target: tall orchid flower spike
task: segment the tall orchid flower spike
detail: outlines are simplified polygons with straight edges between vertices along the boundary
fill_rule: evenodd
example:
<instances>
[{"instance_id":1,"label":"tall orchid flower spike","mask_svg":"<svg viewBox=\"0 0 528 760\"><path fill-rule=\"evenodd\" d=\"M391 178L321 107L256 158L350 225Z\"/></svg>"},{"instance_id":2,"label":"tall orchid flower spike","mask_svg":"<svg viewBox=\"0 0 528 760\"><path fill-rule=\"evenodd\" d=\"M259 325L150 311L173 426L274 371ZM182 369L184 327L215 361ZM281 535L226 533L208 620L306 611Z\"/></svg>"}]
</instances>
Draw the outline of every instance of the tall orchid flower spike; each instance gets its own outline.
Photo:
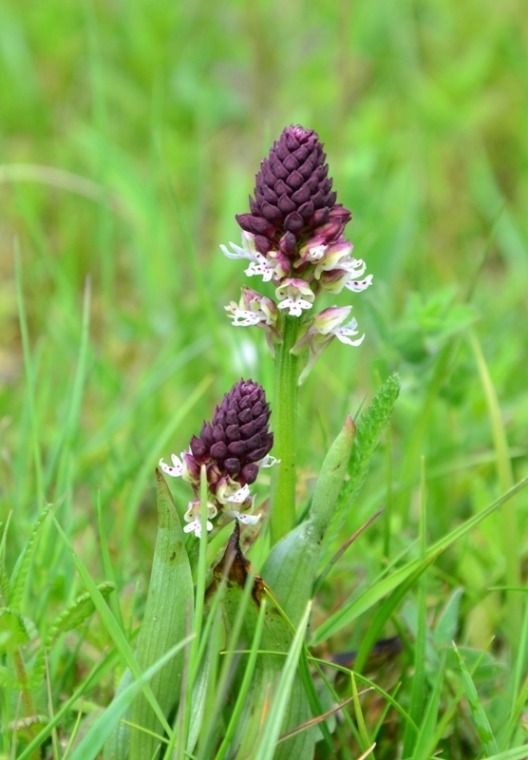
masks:
<instances>
[{"instance_id":1,"label":"tall orchid flower spike","mask_svg":"<svg viewBox=\"0 0 528 760\"><path fill-rule=\"evenodd\" d=\"M203 465L206 469L208 493L206 526L208 532L214 529L213 520L223 513L222 524L235 517L247 524L254 524L258 519L249 520L248 512L253 508L253 497L250 492L250 485L255 482L261 466L269 466L269 453L273 444L273 434L269 430L270 411L263 388L256 382L240 380L232 388L217 407L210 422L204 422L200 435L191 438L189 451L183 452L180 458L172 454L172 467L160 459L159 465L163 472L173 477L181 476L191 484L194 493L184 517L186 524L184 532L193 532L198 538L201 534L200 473Z\"/></svg>"},{"instance_id":2,"label":"tall orchid flower spike","mask_svg":"<svg viewBox=\"0 0 528 760\"><path fill-rule=\"evenodd\" d=\"M345 289L358 293L370 286L373 275L366 275L364 262L353 258L353 244L345 237L345 229L352 216L350 211L337 201L323 146L316 132L294 124L284 130L261 163L249 201L249 211L235 216L242 231L242 248L231 244L231 251L222 245L224 255L249 260L246 276L258 276L275 287L274 307L253 295L251 303L243 297L240 303L231 302L226 310L234 326L250 326L265 327L268 344L275 356L274 405L277 453L283 464L272 479L271 504L271 539L273 544L290 531L295 523L295 458L297 386L321 353L335 337L350 345L359 345L357 322L325 310L319 318L311 316L316 300L325 291L338 294ZM299 376L303 351L307 354L304 372ZM277 321L270 325L269 314ZM349 314L351 307L341 307Z\"/></svg>"},{"instance_id":3,"label":"tall orchid flower spike","mask_svg":"<svg viewBox=\"0 0 528 760\"><path fill-rule=\"evenodd\" d=\"M242 246L230 244L231 251L222 244L221 249L228 258L249 260L246 276L260 276L264 282L273 282L277 303L256 294L249 289L238 304L231 302L226 308L234 326L266 326L268 342L273 349L273 341L284 335L286 317L300 318L298 328L306 317L320 290L337 293L346 288L357 293L371 285L372 275L365 276L365 263L352 257L353 244L344 238L344 231L352 213L336 200L322 144L314 131L291 125L285 129L263 161L255 179L254 195L250 199L250 212L235 216L242 230Z\"/></svg>"}]
</instances>

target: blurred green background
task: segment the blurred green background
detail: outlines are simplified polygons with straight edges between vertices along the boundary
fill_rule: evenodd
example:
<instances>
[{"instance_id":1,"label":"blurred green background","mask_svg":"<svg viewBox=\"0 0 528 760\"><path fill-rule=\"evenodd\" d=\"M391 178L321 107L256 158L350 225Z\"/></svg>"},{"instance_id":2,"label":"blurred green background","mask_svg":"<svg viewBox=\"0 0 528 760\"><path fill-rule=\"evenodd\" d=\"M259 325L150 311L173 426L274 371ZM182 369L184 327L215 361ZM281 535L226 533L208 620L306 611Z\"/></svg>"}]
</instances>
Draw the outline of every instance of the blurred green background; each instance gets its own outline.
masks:
<instances>
[{"instance_id":1,"label":"blurred green background","mask_svg":"<svg viewBox=\"0 0 528 760\"><path fill-rule=\"evenodd\" d=\"M58 501L57 515L96 574L100 575L94 507L98 498L122 585L149 569L155 523L152 473L159 457L180 452L236 378L251 376L271 388L272 364L259 331L231 328L223 309L245 281L242 263L223 258L218 246L241 236L233 215L244 212L260 161L286 124L297 123L317 131L325 145L338 200L354 212L348 233L375 280L363 296L339 295L338 304L351 302L365 340L360 348L332 345L301 390L300 497L304 496L347 411L356 412L391 371L399 372L403 388L388 436L376 456L371 475L347 526L352 531L380 506L390 506L391 556L415 537L421 454L426 455L430 538L436 538L489 502L527 472L528 220L528 17L523 0L401 0L224 2L141 0L15 2L0 0L0 323L0 519L12 511L7 560L13 562L44 499ZM444 563L442 582L470 586L465 635L481 644L501 621L496 602L481 606L480 590L502 579L506 547L497 542L497 517ZM370 573L381 528L371 528L332 582L337 589ZM501 413L493 416L474 352L480 346ZM18 249L28 348L24 359L14 265ZM87 277L91 286L89 337L83 344L82 312ZM497 472L502 432L510 445L509 471ZM526 503L519 502L520 553L526 558ZM52 556L34 560L49 569ZM173 486L183 503L189 494Z\"/></svg>"}]
</instances>

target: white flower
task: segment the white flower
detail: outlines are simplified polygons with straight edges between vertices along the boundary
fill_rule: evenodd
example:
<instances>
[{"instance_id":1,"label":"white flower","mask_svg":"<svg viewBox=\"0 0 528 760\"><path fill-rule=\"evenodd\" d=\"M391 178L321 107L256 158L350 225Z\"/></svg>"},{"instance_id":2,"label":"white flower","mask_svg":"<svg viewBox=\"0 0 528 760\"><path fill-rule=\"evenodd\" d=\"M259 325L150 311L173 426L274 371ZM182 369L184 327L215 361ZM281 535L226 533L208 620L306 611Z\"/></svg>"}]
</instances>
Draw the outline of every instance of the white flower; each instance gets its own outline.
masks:
<instances>
[{"instance_id":1,"label":"white flower","mask_svg":"<svg viewBox=\"0 0 528 760\"><path fill-rule=\"evenodd\" d=\"M303 311L311 308L316 295L305 281L298 278L286 278L276 289L275 293L280 302L277 308L284 309L289 309L290 316L300 316Z\"/></svg>"},{"instance_id":2,"label":"white flower","mask_svg":"<svg viewBox=\"0 0 528 760\"><path fill-rule=\"evenodd\" d=\"M216 491L216 498L220 504L241 504L250 498L249 486L247 484L242 487L237 483L229 478L223 478L219 484Z\"/></svg>"},{"instance_id":3,"label":"white flower","mask_svg":"<svg viewBox=\"0 0 528 760\"><path fill-rule=\"evenodd\" d=\"M266 321L266 315L261 311L252 311L239 308L235 302L232 302L224 308L229 312L228 316L232 321L232 326L253 326Z\"/></svg>"},{"instance_id":4,"label":"white flower","mask_svg":"<svg viewBox=\"0 0 528 760\"><path fill-rule=\"evenodd\" d=\"M352 338L358 334L357 327L357 321L353 319L344 324L351 312L352 306L340 307L333 306L322 311L306 323L302 334L291 351L296 354L300 354L305 348L309 348L307 364L299 379L299 383L303 382L320 355L336 336L342 342L352 346L359 346L364 339L364 335L357 339Z\"/></svg>"},{"instance_id":5,"label":"white flower","mask_svg":"<svg viewBox=\"0 0 528 760\"><path fill-rule=\"evenodd\" d=\"M364 261L350 258L339 262L334 269L323 272L320 280L321 286L325 291L335 293L340 293L344 287L354 292L361 292L370 286L372 282L373 276L369 275L360 280L366 269L366 265Z\"/></svg>"},{"instance_id":6,"label":"white flower","mask_svg":"<svg viewBox=\"0 0 528 760\"><path fill-rule=\"evenodd\" d=\"M281 460L274 457L268 454L268 455L261 460L258 464L259 464L259 468L266 468L274 466L275 464L279 464Z\"/></svg>"},{"instance_id":7,"label":"white flower","mask_svg":"<svg viewBox=\"0 0 528 760\"><path fill-rule=\"evenodd\" d=\"M220 247L226 257L232 259L246 259L251 262L249 267L245 270L245 274L249 276L257 275L262 277L264 282L270 281L274 275L276 269L267 261L266 257L257 251L254 240L254 236L251 233L243 231L242 234L242 248L230 241L231 251L223 244Z\"/></svg>"},{"instance_id":8,"label":"white flower","mask_svg":"<svg viewBox=\"0 0 528 760\"><path fill-rule=\"evenodd\" d=\"M270 265L265 257L259 253L255 253L255 259L245 271L246 276L251 276L255 275L262 276L263 282L268 282L273 278L274 272L274 268Z\"/></svg>"},{"instance_id":9,"label":"white flower","mask_svg":"<svg viewBox=\"0 0 528 760\"><path fill-rule=\"evenodd\" d=\"M344 283L344 287L354 292L361 292L369 287L372 283L373 275L369 275L362 280L358 280L351 274Z\"/></svg>"},{"instance_id":10,"label":"white flower","mask_svg":"<svg viewBox=\"0 0 528 760\"><path fill-rule=\"evenodd\" d=\"M189 533L193 531L196 537L199 538L201 537L201 522L198 518L183 527L183 533ZM213 525L210 521L206 521L206 528L208 532L213 531Z\"/></svg>"},{"instance_id":11,"label":"white flower","mask_svg":"<svg viewBox=\"0 0 528 760\"><path fill-rule=\"evenodd\" d=\"M182 476L184 470L184 466L180 458L173 454L171 457L174 466L167 465L164 461L162 457L159 462L160 469L168 475L172 477L178 477Z\"/></svg>"},{"instance_id":12,"label":"white flower","mask_svg":"<svg viewBox=\"0 0 528 760\"><path fill-rule=\"evenodd\" d=\"M244 513L234 510L223 510L223 514L233 519L237 519L242 523L248 525L253 525L258 523L262 515L253 515Z\"/></svg>"},{"instance_id":13,"label":"white flower","mask_svg":"<svg viewBox=\"0 0 528 760\"><path fill-rule=\"evenodd\" d=\"M242 234L242 248L230 241L231 251L224 245L220 245L221 250L227 258L234 259L247 259L251 261L255 261L257 252L254 241L254 237L251 233L243 231Z\"/></svg>"},{"instance_id":14,"label":"white flower","mask_svg":"<svg viewBox=\"0 0 528 760\"><path fill-rule=\"evenodd\" d=\"M309 256L315 249L317 258L310 258L309 260L315 263L314 276L316 280L320 279L323 272L346 268L343 264L350 262L354 262L350 255L353 249L353 245L348 241L343 240L327 246L317 246L313 249L309 249ZM324 248L321 254L320 248Z\"/></svg>"},{"instance_id":15,"label":"white flower","mask_svg":"<svg viewBox=\"0 0 528 760\"><path fill-rule=\"evenodd\" d=\"M302 259L311 263L317 262L321 260L324 256L327 250L328 246L323 244L319 244L311 247L308 247L305 251L301 252Z\"/></svg>"},{"instance_id":16,"label":"white flower","mask_svg":"<svg viewBox=\"0 0 528 760\"><path fill-rule=\"evenodd\" d=\"M270 299L249 288L244 286L241 292L241 298L239 304L233 301L225 308L234 326L245 326L258 325L264 327L269 326L274 327L277 321L278 312L276 304Z\"/></svg>"},{"instance_id":17,"label":"white flower","mask_svg":"<svg viewBox=\"0 0 528 760\"><path fill-rule=\"evenodd\" d=\"M184 520L188 523L183 529L184 533L189 533L194 531L195 536L199 538L201 537L201 504L200 499L189 503L187 511L184 516ZM208 532L213 531L213 525L211 521L218 513L217 507L212 502L207 502L207 513L206 528Z\"/></svg>"}]
</instances>

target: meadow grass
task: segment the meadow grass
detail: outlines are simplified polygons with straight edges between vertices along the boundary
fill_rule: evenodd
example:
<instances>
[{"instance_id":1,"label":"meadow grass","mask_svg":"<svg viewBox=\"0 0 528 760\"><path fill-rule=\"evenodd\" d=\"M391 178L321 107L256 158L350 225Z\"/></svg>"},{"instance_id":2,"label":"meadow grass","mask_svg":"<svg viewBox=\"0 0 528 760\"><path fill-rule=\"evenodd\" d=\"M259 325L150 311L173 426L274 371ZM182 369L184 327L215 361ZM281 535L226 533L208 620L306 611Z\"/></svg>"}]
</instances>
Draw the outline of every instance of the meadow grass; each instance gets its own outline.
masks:
<instances>
[{"instance_id":1,"label":"meadow grass","mask_svg":"<svg viewBox=\"0 0 528 760\"><path fill-rule=\"evenodd\" d=\"M366 2L144 2L21 3L0 0L0 321L0 588L2 600L0 758L92 758L144 684L135 681L111 702L125 667L134 668L134 645L144 608L157 530L155 468L160 457L182 450L235 380L250 376L273 394L273 365L259 331L231 328L222 307L238 297L243 267L221 256L219 244L240 240L234 214L244 212L260 161L285 125L298 123L317 130L325 145L338 199L354 212L349 234L375 283L353 306L365 342L357 349L332 344L300 390L298 513L306 507L325 454L349 411L359 422L387 377L397 371L402 389L380 443L358 452L358 479L322 559L321 573L344 542L382 507L384 511L353 543L318 584L306 645L299 631L285 659L283 679L269 719L269 736L279 739L281 713L298 672L320 672L309 701L314 715L331 712L320 728L317 757L360 758L526 758L524 709L528 700L527 495L521 488L501 499L528 475L528 407L526 349L528 342L528 103L528 21L521 0ZM232 660L205 663L206 642L221 637L220 616L211 613L205 638L198 609L190 627L188 679L177 724L166 726L167 756L221 759L222 742L212 727L221 710ZM198 583L227 539L225 533L200 556ZM249 555L257 573L264 563L268 544L257 541ZM170 484L179 508L189 499L184 484ZM270 758L274 747L261 739L253 757ZM381 639L389 639L384 658L371 653ZM13 674L31 687L17 691ZM351 698L337 716L331 709Z\"/></svg>"}]
</instances>

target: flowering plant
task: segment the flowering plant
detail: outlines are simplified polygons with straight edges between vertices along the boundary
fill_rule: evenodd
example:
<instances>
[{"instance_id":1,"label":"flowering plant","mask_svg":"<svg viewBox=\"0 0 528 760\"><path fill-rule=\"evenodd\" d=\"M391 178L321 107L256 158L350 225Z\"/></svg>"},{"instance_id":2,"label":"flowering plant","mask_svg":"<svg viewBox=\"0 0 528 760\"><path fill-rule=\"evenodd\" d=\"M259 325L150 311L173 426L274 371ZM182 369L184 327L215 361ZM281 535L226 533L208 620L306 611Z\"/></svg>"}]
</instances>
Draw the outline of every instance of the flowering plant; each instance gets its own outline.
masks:
<instances>
[{"instance_id":1,"label":"flowering plant","mask_svg":"<svg viewBox=\"0 0 528 760\"><path fill-rule=\"evenodd\" d=\"M235 327L257 326L265 330L268 343L275 355L274 413L275 451L282 464L273 478L271 500L271 536L274 543L294 527L295 520L295 462L297 389L322 353L335 338L351 346L360 346L365 336L359 336L357 320L350 317L352 306L334 306L316 312L318 295L325 292L339 294L344 288L359 294L372 284L372 275L365 275L367 264L353 256L353 245L343 236L352 213L336 200L322 144L314 131L297 125L285 128L263 161L255 179L254 197L249 198L250 211L235 217L242 230L242 245L220 246L227 258L250 261L245 273L249 277L259 276L275 286L275 300L243 285L239 303L233 301L225 307Z\"/></svg>"},{"instance_id":2,"label":"flowering plant","mask_svg":"<svg viewBox=\"0 0 528 760\"><path fill-rule=\"evenodd\" d=\"M247 260L246 276L274 285L274 299L244 284L239 301L231 301L225 308L233 326L263 328L274 358L273 418L263 387L253 380L238 380L181 454L172 454L170 463L159 460L158 483L159 533L145 619L138 641L137 660L149 673L190 629L185 617L194 609L189 671L185 675L179 653L170 670L157 672L152 690L162 713L154 709L146 693L132 702L130 722L145 729L139 735L115 732L106 746L106 758L141 760L156 753L156 734L168 729L164 719L177 707L181 687L193 694L211 661L223 651L216 642L204 645L219 613L230 645L225 674L230 673L229 704L233 703L214 757L240 760L251 757L265 719L271 748L281 732L292 731L292 736L275 747L273 759L312 759L318 735L312 724L312 715L323 711L313 687L305 684L308 670L299 667L323 542L330 524L343 507L349 487L362 472L350 470L356 426L349 415L327 454L304 518L299 522L296 510L296 431L298 386L333 339L357 348L363 341L349 305L317 308L321 293L360 292L372 285L364 262L353 257L353 245L343 235L352 213L336 201L322 144L314 131L294 125L285 129L258 171L249 212L235 217L242 230L242 245L220 246L227 258ZM257 577L241 548L241 526L251 526L254 534L267 534L262 516L268 503L271 547ZM377 408L363 446L372 447L387 420L399 388L394 378ZM181 521L161 473L188 482L192 491ZM207 545L232 521L235 526L221 560L208 567ZM273 466L270 499L258 506L250 490L261 469ZM288 698L273 705L268 718L270 688L278 682L277 693ZM186 752L192 754L199 737L189 729ZM232 651L251 645L251 653L234 662ZM330 747L330 732L323 721L321 730ZM179 704L180 721L185 722L185 707Z\"/></svg>"}]
</instances>

